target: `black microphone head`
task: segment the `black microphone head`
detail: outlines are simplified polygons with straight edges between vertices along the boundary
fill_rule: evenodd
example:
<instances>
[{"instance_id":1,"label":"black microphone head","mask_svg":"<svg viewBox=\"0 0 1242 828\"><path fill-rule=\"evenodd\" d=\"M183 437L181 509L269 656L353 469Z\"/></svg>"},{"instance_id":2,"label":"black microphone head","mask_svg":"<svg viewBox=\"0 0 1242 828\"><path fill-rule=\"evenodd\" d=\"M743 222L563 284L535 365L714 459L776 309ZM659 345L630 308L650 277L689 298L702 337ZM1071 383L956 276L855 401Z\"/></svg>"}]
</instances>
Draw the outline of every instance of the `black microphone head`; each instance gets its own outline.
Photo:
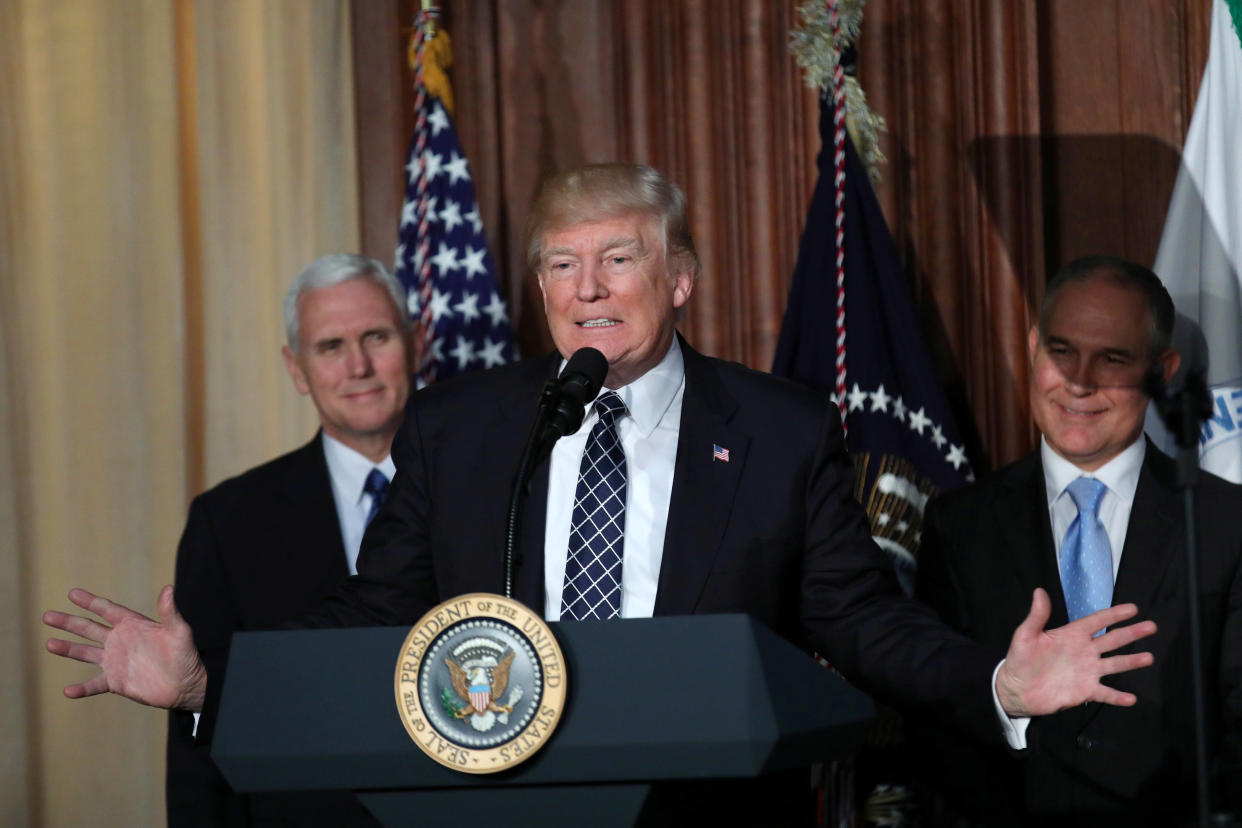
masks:
<instances>
[{"instance_id":1,"label":"black microphone head","mask_svg":"<svg viewBox=\"0 0 1242 828\"><path fill-rule=\"evenodd\" d=\"M607 375L608 363L603 354L595 348L585 347L574 352L568 360L559 377L563 384L575 380L574 384L582 389L579 393L576 389L574 394L584 403L594 398L598 393Z\"/></svg>"},{"instance_id":2,"label":"black microphone head","mask_svg":"<svg viewBox=\"0 0 1242 828\"><path fill-rule=\"evenodd\" d=\"M587 347L578 350L569 359L557 380L550 382L545 390L541 408L547 411L547 418L541 432L543 441L553 441L578 429L585 415L585 405L597 395L607 374L608 366L606 358L596 349Z\"/></svg>"}]
</instances>

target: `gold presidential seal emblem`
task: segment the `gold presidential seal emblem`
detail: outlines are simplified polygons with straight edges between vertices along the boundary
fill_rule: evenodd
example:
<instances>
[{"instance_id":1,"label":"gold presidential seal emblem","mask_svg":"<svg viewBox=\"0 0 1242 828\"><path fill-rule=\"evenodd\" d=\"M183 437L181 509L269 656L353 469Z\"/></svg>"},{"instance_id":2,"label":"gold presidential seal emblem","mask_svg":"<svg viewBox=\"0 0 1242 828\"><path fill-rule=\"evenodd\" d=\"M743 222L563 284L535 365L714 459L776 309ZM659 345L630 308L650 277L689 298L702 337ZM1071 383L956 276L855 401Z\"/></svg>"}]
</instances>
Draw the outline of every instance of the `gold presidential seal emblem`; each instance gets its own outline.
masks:
<instances>
[{"instance_id":1,"label":"gold presidential seal emblem","mask_svg":"<svg viewBox=\"0 0 1242 828\"><path fill-rule=\"evenodd\" d=\"M544 620L518 601L492 594L472 593L446 601L426 613L409 632L403 644L395 672L395 696L400 717L411 738L430 758L454 770L476 774L495 773L523 762L540 749L560 721L566 693L566 674L561 650Z\"/></svg>"}]
</instances>

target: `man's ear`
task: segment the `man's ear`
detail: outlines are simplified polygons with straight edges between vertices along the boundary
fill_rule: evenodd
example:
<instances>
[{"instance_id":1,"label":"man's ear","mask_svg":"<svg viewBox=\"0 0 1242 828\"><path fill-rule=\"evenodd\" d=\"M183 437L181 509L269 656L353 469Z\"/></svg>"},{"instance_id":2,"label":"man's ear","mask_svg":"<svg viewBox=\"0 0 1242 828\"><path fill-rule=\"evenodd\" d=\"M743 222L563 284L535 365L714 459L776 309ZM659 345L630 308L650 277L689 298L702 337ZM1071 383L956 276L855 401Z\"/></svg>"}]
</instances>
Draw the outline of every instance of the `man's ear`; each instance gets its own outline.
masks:
<instances>
[{"instance_id":1,"label":"man's ear","mask_svg":"<svg viewBox=\"0 0 1242 828\"><path fill-rule=\"evenodd\" d=\"M545 283L542 274L538 269L534 273L541 295L541 299L546 311L547 303L547 296Z\"/></svg>"},{"instance_id":2,"label":"man's ear","mask_svg":"<svg viewBox=\"0 0 1242 828\"><path fill-rule=\"evenodd\" d=\"M1039 334L1038 325L1033 325L1028 334L1028 358L1033 366L1039 343Z\"/></svg>"},{"instance_id":3,"label":"man's ear","mask_svg":"<svg viewBox=\"0 0 1242 828\"><path fill-rule=\"evenodd\" d=\"M288 345L282 346L282 354L286 368L297 390L304 395L310 393L310 386L298 361L297 356Z\"/></svg>"},{"instance_id":4,"label":"man's ear","mask_svg":"<svg viewBox=\"0 0 1242 828\"><path fill-rule=\"evenodd\" d=\"M1160 356L1157 361L1161 371L1163 382L1167 385L1179 368L1181 363L1181 353L1174 349L1170 349Z\"/></svg>"},{"instance_id":5,"label":"man's ear","mask_svg":"<svg viewBox=\"0 0 1242 828\"><path fill-rule=\"evenodd\" d=\"M673 274L673 307L678 310L685 305L692 293L695 281L695 274L693 270L687 267L683 267Z\"/></svg>"}]
</instances>

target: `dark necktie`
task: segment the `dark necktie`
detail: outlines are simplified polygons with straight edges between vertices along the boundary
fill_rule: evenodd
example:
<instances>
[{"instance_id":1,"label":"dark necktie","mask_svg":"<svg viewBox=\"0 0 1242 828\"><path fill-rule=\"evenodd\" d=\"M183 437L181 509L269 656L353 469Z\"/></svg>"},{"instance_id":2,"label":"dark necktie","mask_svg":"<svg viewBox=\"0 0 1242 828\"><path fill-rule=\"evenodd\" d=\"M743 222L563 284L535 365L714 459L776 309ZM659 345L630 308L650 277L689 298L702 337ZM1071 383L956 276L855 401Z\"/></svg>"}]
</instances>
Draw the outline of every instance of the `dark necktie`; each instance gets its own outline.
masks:
<instances>
[{"instance_id":1,"label":"dark necktie","mask_svg":"<svg viewBox=\"0 0 1242 828\"><path fill-rule=\"evenodd\" d=\"M363 493L371 495L371 502L366 521L368 525L378 512L385 500L389 486L389 479L377 468L373 468L366 478L363 488Z\"/></svg>"},{"instance_id":2,"label":"dark necktie","mask_svg":"<svg viewBox=\"0 0 1242 828\"><path fill-rule=\"evenodd\" d=\"M599 417L589 436L582 458L572 517L562 602L562 617L566 619L604 619L617 617L620 611L621 597L624 516L626 501L626 458L617 432L616 419L626 413L625 405L615 392L607 391L596 400L595 407Z\"/></svg>"},{"instance_id":3,"label":"dark necktie","mask_svg":"<svg viewBox=\"0 0 1242 828\"><path fill-rule=\"evenodd\" d=\"M1066 488L1078 511L1078 515L1071 524L1062 543L1060 565L1061 578L1070 620L1075 620L1112 605L1113 572L1111 547L1107 533L1098 515L1099 504L1108 487L1096 478L1079 477Z\"/></svg>"}]
</instances>

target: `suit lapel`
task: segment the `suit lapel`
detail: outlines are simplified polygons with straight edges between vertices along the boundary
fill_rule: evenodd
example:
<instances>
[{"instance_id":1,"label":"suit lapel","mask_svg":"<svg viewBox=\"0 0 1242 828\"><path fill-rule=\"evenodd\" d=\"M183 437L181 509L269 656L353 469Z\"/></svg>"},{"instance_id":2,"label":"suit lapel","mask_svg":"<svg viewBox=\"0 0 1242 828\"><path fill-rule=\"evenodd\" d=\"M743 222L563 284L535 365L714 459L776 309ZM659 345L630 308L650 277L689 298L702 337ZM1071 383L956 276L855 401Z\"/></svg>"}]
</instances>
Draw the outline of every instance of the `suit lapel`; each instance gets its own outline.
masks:
<instances>
[{"instance_id":1,"label":"suit lapel","mask_svg":"<svg viewBox=\"0 0 1242 828\"><path fill-rule=\"evenodd\" d=\"M738 406L713 371L708 360L693 350L679 337L685 365L685 384L673 483L654 611L654 615L691 614L705 585L722 540L747 457L750 437L729 423ZM714 456L715 445L729 450L729 461L716 460Z\"/></svg>"},{"instance_id":2,"label":"suit lapel","mask_svg":"<svg viewBox=\"0 0 1242 828\"><path fill-rule=\"evenodd\" d=\"M295 462L290 465L282 485L282 492L289 519L286 523L290 528L292 547L298 550L298 565L294 571L282 573L282 577L302 579L315 584L326 576L343 578L348 575L348 566L329 474L323 450L322 432L318 432L313 439L296 453Z\"/></svg>"},{"instance_id":3,"label":"suit lapel","mask_svg":"<svg viewBox=\"0 0 1242 828\"><path fill-rule=\"evenodd\" d=\"M1174 509L1179 500L1176 495L1171 466L1160 462L1163 458L1149 441L1140 472L1113 595L1113 604L1131 602L1141 607L1150 607L1176 556L1170 551L1182 547L1177 533L1182 524Z\"/></svg>"},{"instance_id":4,"label":"suit lapel","mask_svg":"<svg viewBox=\"0 0 1242 828\"><path fill-rule=\"evenodd\" d=\"M1180 524L1170 512L1176 500L1171 469L1167 476L1162 474L1157 451L1149 440L1133 503L1113 594L1112 605L1131 602L1140 607L1140 618L1144 617L1142 608L1151 607L1158 589L1168 574L1171 562L1176 556L1169 551L1179 546L1174 533ZM1078 730L1084 728L1103 712L1105 705L1093 703L1077 709L1077 713L1066 719ZM1133 690L1133 675L1119 674L1108 678L1107 685ZM1143 650L1147 643L1141 641L1126 648L1127 652Z\"/></svg>"},{"instance_id":5,"label":"suit lapel","mask_svg":"<svg viewBox=\"0 0 1242 828\"><path fill-rule=\"evenodd\" d=\"M1172 473L1165 475L1158 460L1162 457L1148 440L1146 454L1140 472L1113 594L1113 604L1132 602L1141 607L1150 606L1158 588L1168 573L1170 563L1175 556L1168 553L1176 543L1174 536L1177 522L1170 514L1170 504L1176 502L1172 490ZM1091 703L1063 714L1072 731L1079 732L1106 708L1103 704ZM1132 677L1120 673L1105 683L1125 689ZM1141 650L1145 643L1140 642L1126 649L1130 651ZM1064 613L1064 599L1060 602Z\"/></svg>"},{"instance_id":6,"label":"suit lapel","mask_svg":"<svg viewBox=\"0 0 1242 828\"><path fill-rule=\"evenodd\" d=\"M1049 627L1061 626L1068 622L1068 614L1059 574L1047 503L1047 496L1042 465L1037 451L1016 467L996 512L1004 518L1003 534L1007 547L1013 550L1024 592L1024 600L1029 605L1031 593L1036 586L1042 586L1048 593L1051 605Z\"/></svg>"}]
</instances>

